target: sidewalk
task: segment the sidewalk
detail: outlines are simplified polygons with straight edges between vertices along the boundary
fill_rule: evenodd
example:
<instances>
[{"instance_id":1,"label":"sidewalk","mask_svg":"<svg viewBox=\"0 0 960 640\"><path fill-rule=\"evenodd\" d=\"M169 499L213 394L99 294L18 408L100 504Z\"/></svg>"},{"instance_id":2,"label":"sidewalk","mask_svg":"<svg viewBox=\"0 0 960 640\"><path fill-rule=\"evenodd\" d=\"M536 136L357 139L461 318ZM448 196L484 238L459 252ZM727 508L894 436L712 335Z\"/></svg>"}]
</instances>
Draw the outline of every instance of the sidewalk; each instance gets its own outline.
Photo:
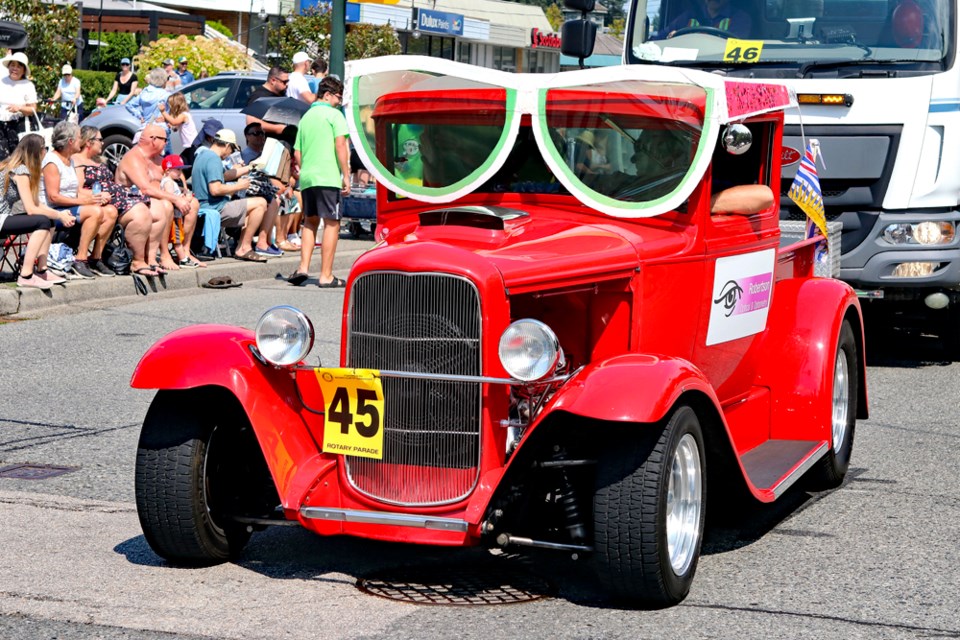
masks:
<instances>
[{"instance_id":1,"label":"sidewalk","mask_svg":"<svg viewBox=\"0 0 960 640\"><path fill-rule=\"evenodd\" d=\"M63 285L56 285L51 290L20 289L11 281L0 282L0 317L18 314L27 314L60 306L89 301L132 296L138 295L132 276L117 276L88 280L70 280ZM298 267L300 257L298 253L271 259L263 263L249 262L226 258L206 263L208 268L184 269L169 273L162 277L140 278L147 286L148 296L163 295L169 292L198 288L213 277L230 276L234 282L250 282L258 280L275 280L276 274L289 275ZM334 273L342 278L346 278L350 266L358 256L373 245L373 240L354 240L341 237L336 254ZM316 278L320 269L320 250L318 246L311 262L311 278L303 287L316 286Z\"/></svg>"}]
</instances>

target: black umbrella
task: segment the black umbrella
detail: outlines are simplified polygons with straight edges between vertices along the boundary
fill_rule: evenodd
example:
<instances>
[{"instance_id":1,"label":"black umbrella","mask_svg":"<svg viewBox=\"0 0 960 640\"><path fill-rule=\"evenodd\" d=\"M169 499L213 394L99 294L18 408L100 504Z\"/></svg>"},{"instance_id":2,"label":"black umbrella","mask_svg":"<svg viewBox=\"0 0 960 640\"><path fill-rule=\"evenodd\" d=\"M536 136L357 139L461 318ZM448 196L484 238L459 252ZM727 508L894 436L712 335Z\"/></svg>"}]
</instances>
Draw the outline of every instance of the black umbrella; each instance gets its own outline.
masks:
<instances>
[{"instance_id":1,"label":"black umbrella","mask_svg":"<svg viewBox=\"0 0 960 640\"><path fill-rule=\"evenodd\" d=\"M240 112L267 122L297 126L301 118L311 106L303 101L295 98L285 97L261 98L243 108Z\"/></svg>"},{"instance_id":2,"label":"black umbrella","mask_svg":"<svg viewBox=\"0 0 960 640\"><path fill-rule=\"evenodd\" d=\"M24 49L27 45L27 36L24 27L16 22L4 20L0 20L0 48L19 49Z\"/></svg>"}]
</instances>

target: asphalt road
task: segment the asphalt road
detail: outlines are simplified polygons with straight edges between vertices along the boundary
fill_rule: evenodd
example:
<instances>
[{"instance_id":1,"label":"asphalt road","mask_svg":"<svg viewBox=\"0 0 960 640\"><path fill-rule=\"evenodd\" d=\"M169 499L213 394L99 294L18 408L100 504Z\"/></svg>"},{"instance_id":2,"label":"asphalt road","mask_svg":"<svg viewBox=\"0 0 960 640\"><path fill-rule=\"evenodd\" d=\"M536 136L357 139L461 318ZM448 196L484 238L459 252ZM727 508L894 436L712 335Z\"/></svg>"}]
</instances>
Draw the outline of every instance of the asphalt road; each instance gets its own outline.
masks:
<instances>
[{"instance_id":1,"label":"asphalt road","mask_svg":"<svg viewBox=\"0 0 960 640\"><path fill-rule=\"evenodd\" d=\"M693 591L682 605L658 612L623 609L603 598L586 567L566 558L537 556L531 561L470 550L448 550L319 537L292 526L256 534L239 562L203 569L172 569L152 553L141 535L133 500L133 469L139 426L154 393L129 389L129 376L141 354L164 333L197 322L219 322L251 326L271 304L289 303L308 311L319 331L314 354L327 363L337 362L342 291L294 288L277 281L260 281L224 291L203 290L77 306L34 319L0 324L0 467L27 462L76 467L72 472L45 480L0 480L0 639L43 639L354 638L900 638L960 637L959 466L960 432L955 406L960 364L943 359L937 339L914 332L893 331L869 346L871 419L858 425L849 480L838 491L812 495L793 490L779 504L718 515L709 531ZM433 606L401 603L365 594L356 588L357 578L396 565L438 567L437 575L471 569L484 576L529 575L549 581L546 598L508 606Z\"/></svg>"}]
</instances>

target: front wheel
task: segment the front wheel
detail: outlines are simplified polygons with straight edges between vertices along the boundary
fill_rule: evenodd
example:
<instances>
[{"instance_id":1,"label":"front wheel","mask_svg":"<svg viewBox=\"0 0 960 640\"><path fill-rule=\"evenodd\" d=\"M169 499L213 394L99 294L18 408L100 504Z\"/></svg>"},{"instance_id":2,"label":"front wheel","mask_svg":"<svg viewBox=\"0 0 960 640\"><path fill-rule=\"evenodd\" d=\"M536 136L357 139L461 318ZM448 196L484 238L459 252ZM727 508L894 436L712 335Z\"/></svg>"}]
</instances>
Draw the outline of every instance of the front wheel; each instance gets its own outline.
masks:
<instances>
[{"instance_id":1,"label":"front wheel","mask_svg":"<svg viewBox=\"0 0 960 640\"><path fill-rule=\"evenodd\" d=\"M594 538L596 568L601 582L616 597L655 607L671 606L683 600L690 590L699 558L704 529L706 498L706 468L702 430L698 417L691 407L681 404L656 431L648 433L631 433L610 443L598 461L597 483L594 498Z\"/></svg>"},{"instance_id":2,"label":"front wheel","mask_svg":"<svg viewBox=\"0 0 960 640\"><path fill-rule=\"evenodd\" d=\"M102 154L103 160L111 169L115 171L124 155L132 148L133 143L131 138L123 134L113 134L106 137L103 141Z\"/></svg>"},{"instance_id":3,"label":"front wheel","mask_svg":"<svg viewBox=\"0 0 960 640\"><path fill-rule=\"evenodd\" d=\"M834 361L831 400L831 449L811 472L808 482L809 488L813 490L825 490L837 487L841 484L848 470L852 451L856 419L858 394L858 362L856 341L849 321L844 320L840 332Z\"/></svg>"},{"instance_id":4,"label":"front wheel","mask_svg":"<svg viewBox=\"0 0 960 640\"><path fill-rule=\"evenodd\" d=\"M174 563L189 565L211 565L237 557L251 536L245 526L230 520L226 512L237 501L234 493L243 485L238 475L242 462L237 449L238 439L236 425L220 424L190 400L189 392L160 391L148 411L141 433L136 460L135 487L138 516L147 542L158 555Z\"/></svg>"}]
</instances>

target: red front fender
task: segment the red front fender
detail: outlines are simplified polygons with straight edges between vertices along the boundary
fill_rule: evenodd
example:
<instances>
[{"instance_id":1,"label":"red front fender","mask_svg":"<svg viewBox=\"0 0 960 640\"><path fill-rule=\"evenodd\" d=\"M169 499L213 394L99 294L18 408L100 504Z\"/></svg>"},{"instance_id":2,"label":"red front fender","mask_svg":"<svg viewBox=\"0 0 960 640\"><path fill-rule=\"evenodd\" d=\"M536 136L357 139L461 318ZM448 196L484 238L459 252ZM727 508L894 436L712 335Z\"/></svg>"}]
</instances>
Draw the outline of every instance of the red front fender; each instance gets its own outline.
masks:
<instances>
[{"instance_id":1,"label":"red front fender","mask_svg":"<svg viewBox=\"0 0 960 640\"><path fill-rule=\"evenodd\" d=\"M291 372L261 363L250 350L255 341L253 331L222 325L198 325L176 331L164 337L150 348L141 359L133 373L131 384L134 388L175 390L215 386L227 389L236 397L254 430L284 507L298 508L301 500L322 468L334 464L331 459L321 455L304 420L303 409Z\"/></svg>"},{"instance_id":2,"label":"red front fender","mask_svg":"<svg viewBox=\"0 0 960 640\"><path fill-rule=\"evenodd\" d=\"M556 393L547 410L561 410L584 417L616 422L653 423L664 417L682 393L695 390L704 393L719 410L719 405L713 389L700 370L684 359L642 354L627 354L589 365L579 372Z\"/></svg>"}]
</instances>

